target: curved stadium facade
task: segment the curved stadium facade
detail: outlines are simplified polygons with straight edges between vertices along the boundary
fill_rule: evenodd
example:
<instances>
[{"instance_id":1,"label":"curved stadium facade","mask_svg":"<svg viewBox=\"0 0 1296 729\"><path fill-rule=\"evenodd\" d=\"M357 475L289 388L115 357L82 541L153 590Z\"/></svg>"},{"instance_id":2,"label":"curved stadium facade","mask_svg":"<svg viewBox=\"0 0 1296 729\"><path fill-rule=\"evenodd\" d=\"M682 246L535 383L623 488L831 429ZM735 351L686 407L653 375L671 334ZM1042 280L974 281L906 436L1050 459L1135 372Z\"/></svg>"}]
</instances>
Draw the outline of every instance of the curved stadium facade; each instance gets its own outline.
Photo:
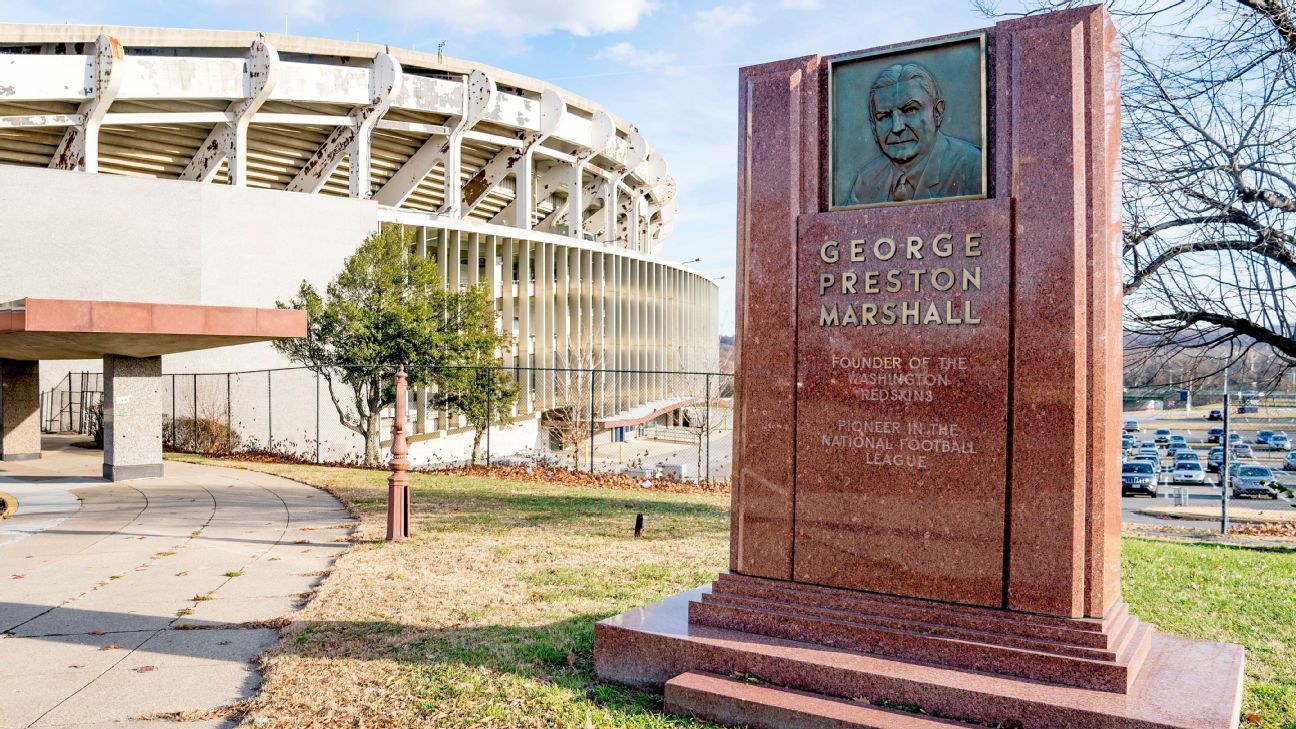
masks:
<instances>
[{"instance_id":1,"label":"curved stadium facade","mask_svg":"<svg viewBox=\"0 0 1296 729\"><path fill-rule=\"evenodd\" d=\"M706 276L659 256L676 214L675 185L664 160L632 126L592 103L537 80L451 58L367 44L252 33L80 26L0 25L0 302L32 297L265 307L293 296L302 279L323 287L367 233L387 223L413 229L417 255L435 258L449 288L484 284L493 292L501 326L513 333L515 344L501 359L520 373L517 422L538 422L542 413L569 406L560 376L543 368L574 367L636 372L713 371L718 357L717 285ZM665 412L687 399L670 378L630 374L604 377L598 389L599 416L606 423ZM166 357L166 373L242 372L288 366L268 345L248 345ZM463 422L421 407L417 429L432 437L453 433ZM41 371L46 388L72 370L96 370L98 362L80 362ZM201 388L195 377L191 395L196 414Z\"/></svg>"}]
</instances>

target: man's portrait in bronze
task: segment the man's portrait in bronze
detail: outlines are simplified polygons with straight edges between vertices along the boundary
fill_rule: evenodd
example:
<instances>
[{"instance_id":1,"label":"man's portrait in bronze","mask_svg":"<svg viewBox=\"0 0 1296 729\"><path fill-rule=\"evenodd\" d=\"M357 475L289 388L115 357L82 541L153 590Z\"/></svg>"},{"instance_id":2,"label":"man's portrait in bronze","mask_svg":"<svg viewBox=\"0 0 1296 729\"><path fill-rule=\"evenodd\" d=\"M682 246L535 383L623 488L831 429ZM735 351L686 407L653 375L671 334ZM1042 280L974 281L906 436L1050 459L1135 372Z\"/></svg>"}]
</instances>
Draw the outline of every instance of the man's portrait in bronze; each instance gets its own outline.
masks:
<instances>
[{"instance_id":1,"label":"man's portrait in bronze","mask_svg":"<svg viewBox=\"0 0 1296 729\"><path fill-rule=\"evenodd\" d=\"M880 205L953 198L975 197L984 195L983 112L980 39L835 64L833 71L832 149L833 207Z\"/></svg>"}]
</instances>

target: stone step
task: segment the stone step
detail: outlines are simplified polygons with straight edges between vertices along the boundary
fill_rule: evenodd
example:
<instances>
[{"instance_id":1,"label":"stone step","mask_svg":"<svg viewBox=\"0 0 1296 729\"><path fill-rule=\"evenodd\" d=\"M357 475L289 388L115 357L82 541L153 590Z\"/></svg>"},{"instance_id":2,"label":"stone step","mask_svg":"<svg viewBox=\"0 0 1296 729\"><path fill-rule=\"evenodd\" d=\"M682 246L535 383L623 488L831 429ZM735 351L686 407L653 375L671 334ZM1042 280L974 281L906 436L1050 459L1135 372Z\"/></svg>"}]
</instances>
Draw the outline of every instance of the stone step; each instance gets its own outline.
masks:
<instances>
[{"instance_id":1,"label":"stone step","mask_svg":"<svg viewBox=\"0 0 1296 729\"><path fill-rule=\"evenodd\" d=\"M690 671L676 676L665 684L665 710L669 713L703 719L726 726L741 726L756 729L929 729L941 727L969 727L973 725L833 698L767 684L754 684L706 672Z\"/></svg>"}]
</instances>

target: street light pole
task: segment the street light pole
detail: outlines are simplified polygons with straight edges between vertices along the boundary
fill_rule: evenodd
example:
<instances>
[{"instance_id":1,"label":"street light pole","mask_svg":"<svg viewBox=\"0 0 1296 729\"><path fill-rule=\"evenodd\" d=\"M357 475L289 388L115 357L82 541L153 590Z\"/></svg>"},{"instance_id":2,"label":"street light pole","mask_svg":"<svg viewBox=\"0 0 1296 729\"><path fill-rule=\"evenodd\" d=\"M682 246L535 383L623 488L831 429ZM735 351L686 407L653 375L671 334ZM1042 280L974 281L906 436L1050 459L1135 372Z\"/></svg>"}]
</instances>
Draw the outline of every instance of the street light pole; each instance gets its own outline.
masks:
<instances>
[{"instance_id":1,"label":"street light pole","mask_svg":"<svg viewBox=\"0 0 1296 729\"><path fill-rule=\"evenodd\" d=\"M1230 426L1230 415L1229 411L1230 397L1226 392L1223 398L1223 436L1222 441L1223 445L1221 461L1220 481L1221 497L1221 510L1220 533L1227 535L1229 527L1228 504L1228 478L1231 446L1229 442Z\"/></svg>"}]
</instances>

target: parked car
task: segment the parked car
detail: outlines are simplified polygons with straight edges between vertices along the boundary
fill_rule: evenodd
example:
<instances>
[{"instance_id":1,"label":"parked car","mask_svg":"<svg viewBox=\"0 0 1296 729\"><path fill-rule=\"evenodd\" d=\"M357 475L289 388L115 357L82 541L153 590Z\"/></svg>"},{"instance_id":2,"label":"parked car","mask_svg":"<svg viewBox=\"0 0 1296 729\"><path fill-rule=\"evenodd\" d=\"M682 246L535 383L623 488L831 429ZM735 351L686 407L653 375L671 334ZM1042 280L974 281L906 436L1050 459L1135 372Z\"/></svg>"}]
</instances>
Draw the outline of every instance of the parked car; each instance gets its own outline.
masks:
<instances>
[{"instance_id":1,"label":"parked car","mask_svg":"<svg viewBox=\"0 0 1296 729\"><path fill-rule=\"evenodd\" d=\"M1254 452L1250 445L1243 443L1237 443L1232 446L1231 456L1234 458L1240 459L1245 458L1254 458Z\"/></svg>"},{"instance_id":2,"label":"parked car","mask_svg":"<svg viewBox=\"0 0 1296 729\"><path fill-rule=\"evenodd\" d=\"M1296 470L1296 451L1292 451L1287 454L1282 466L1283 470Z\"/></svg>"},{"instance_id":3,"label":"parked car","mask_svg":"<svg viewBox=\"0 0 1296 729\"><path fill-rule=\"evenodd\" d=\"M1138 461L1132 461L1122 466L1122 496L1138 493L1144 493L1153 497L1158 496L1156 469L1150 464Z\"/></svg>"},{"instance_id":4,"label":"parked car","mask_svg":"<svg viewBox=\"0 0 1296 729\"><path fill-rule=\"evenodd\" d=\"M1287 451L1291 449L1291 442L1287 434L1283 432L1278 432L1269 438L1268 445L1271 450Z\"/></svg>"},{"instance_id":5,"label":"parked car","mask_svg":"<svg viewBox=\"0 0 1296 729\"><path fill-rule=\"evenodd\" d=\"M1220 443L1223 437L1224 431L1222 427L1213 427L1208 430L1206 438L1206 443Z\"/></svg>"},{"instance_id":6,"label":"parked car","mask_svg":"<svg viewBox=\"0 0 1296 729\"><path fill-rule=\"evenodd\" d=\"M1271 430L1259 430L1255 436L1254 443L1267 445L1270 439L1275 433Z\"/></svg>"},{"instance_id":7,"label":"parked car","mask_svg":"<svg viewBox=\"0 0 1296 729\"><path fill-rule=\"evenodd\" d=\"M1132 434L1126 433L1122 435L1122 448L1125 450L1132 450L1136 445L1137 440Z\"/></svg>"},{"instance_id":8,"label":"parked car","mask_svg":"<svg viewBox=\"0 0 1296 729\"><path fill-rule=\"evenodd\" d=\"M1200 463L1200 458L1198 453L1191 449L1177 451L1173 457L1175 462L1184 461L1191 461Z\"/></svg>"},{"instance_id":9,"label":"parked car","mask_svg":"<svg viewBox=\"0 0 1296 729\"><path fill-rule=\"evenodd\" d=\"M1277 481L1272 471L1266 466L1250 464L1243 464L1232 472L1230 482L1233 498L1239 498L1245 496L1263 496L1274 499L1278 499Z\"/></svg>"},{"instance_id":10,"label":"parked car","mask_svg":"<svg viewBox=\"0 0 1296 729\"><path fill-rule=\"evenodd\" d=\"M1258 403L1243 403L1238 409L1238 414L1258 414L1260 409Z\"/></svg>"},{"instance_id":11,"label":"parked car","mask_svg":"<svg viewBox=\"0 0 1296 729\"><path fill-rule=\"evenodd\" d=\"M1154 442L1159 445L1161 445L1169 443L1171 438L1171 430L1163 428L1155 430L1154 438Z\"/></svg>"},{"instance_id":12,"label":"parked car","mask_svg":"<svg viewBox=\"0 0 1296 729\"><path fill-rule=\"evenodd\" d=\"M1137 458L1151 458L1158 462L1160 459L1160 453L1155 447L1149 448L1145 446L1141 446L1135 454Z\"/></svg>"},{"instance_id":13,"label":"parked car","mask_svg":"<svg viewBox=\"0 0 1296 729\"><path fill-rule=\"evenodd\" d=\"M1205 483L1205 472L1200 464L1195 461L1184 460L1175 462L1172 473L1172 482L1176 484L1186 483L1201 484Z\"/></svg>"},{"instance_id":14,"label":"parked car","mask_svg":"<svg viewBox=\"0 0 1296 729\"><path fill-rule=\"evenodd\" d=\"M1141 431L1139 424L1136 420L1125 420L1123 426L1124 432L1131 433L1136 433Z\"/></svg>"},{"instance_id":15,"label":"parked car","mask_svg":"<svg viewBox=\"0 0 1296 729\"><path fill-rule=\"evenodd\" d=\"M1224 453L1223 448L1214 448L1208 453L1207 460L1207 470L1212 473L1218 473L1221 467Z\"/></svg>"},{"instance_id":16,"label":"parked car","mask_svg":"<svg viewBox=\"0 0 1296 729\"><path fill-rule=\"evenodd\" d=\"M1230 444L1236 444L1244 442L1244 440L1240 433L1234 431L1229 433L1228 440Z\"/></svg>"},{"instance_id":17,"label":"parked car","mask_svg":"<svg viewBox=\"0 0 1296 729\"><path fill-rule=\"evenodd\" d=\"M1213 409L1209 411L1208 418L1209 421L1219 421L1223 420L1223 409Z\"/></svg>"}]
</instances>

